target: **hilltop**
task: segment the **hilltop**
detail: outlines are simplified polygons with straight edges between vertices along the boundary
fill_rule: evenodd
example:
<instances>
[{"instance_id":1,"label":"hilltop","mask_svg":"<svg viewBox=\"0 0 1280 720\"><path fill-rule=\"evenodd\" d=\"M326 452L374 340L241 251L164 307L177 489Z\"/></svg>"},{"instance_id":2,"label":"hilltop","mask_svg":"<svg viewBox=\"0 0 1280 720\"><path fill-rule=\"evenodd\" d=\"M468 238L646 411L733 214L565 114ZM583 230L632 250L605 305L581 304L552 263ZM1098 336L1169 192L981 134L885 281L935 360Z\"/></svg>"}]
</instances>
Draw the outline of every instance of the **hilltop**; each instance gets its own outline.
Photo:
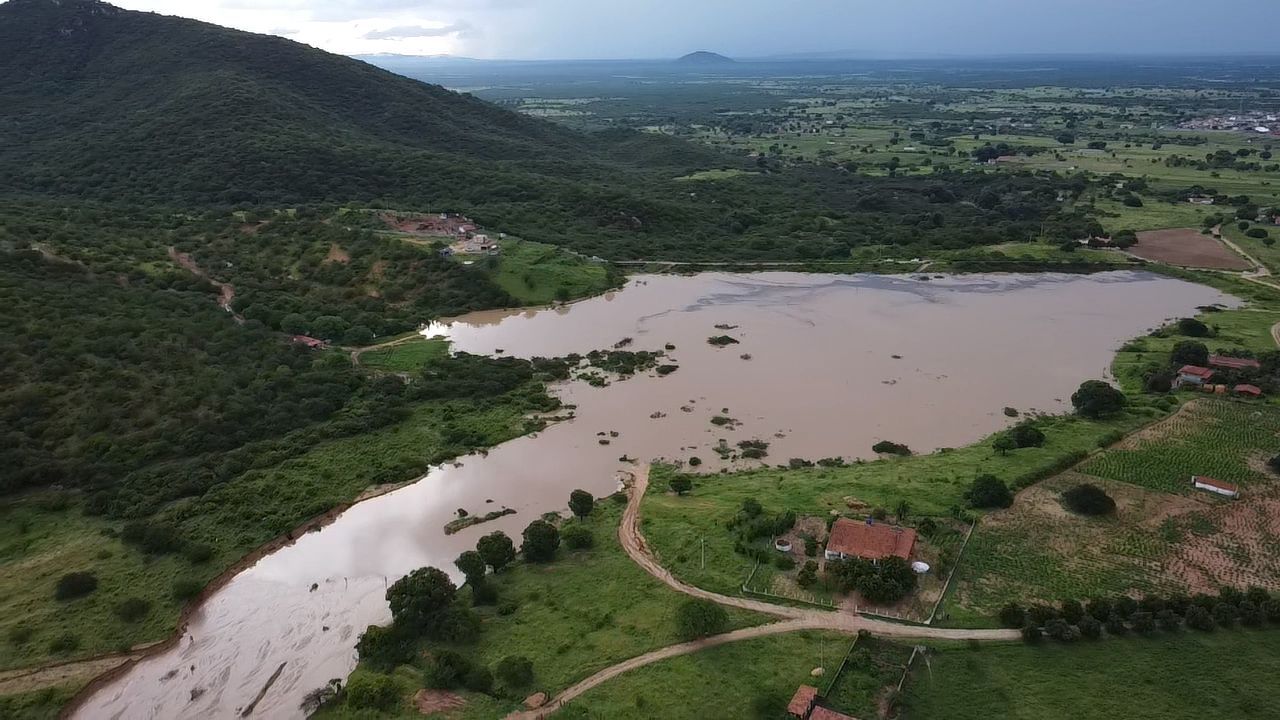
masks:
<instances>
[{"instance_id":1,"label":"hilltop","mask_svg":"<svg viewBox=\"0 0 1280 720\"><path fill-rule=\"evenodd\" d=\"M696 51L687 54L677 59L677 63L689 65L715 65L734 64L737 62L731 58L717 53L706 51Z\"/></svg>"}]
</instances>

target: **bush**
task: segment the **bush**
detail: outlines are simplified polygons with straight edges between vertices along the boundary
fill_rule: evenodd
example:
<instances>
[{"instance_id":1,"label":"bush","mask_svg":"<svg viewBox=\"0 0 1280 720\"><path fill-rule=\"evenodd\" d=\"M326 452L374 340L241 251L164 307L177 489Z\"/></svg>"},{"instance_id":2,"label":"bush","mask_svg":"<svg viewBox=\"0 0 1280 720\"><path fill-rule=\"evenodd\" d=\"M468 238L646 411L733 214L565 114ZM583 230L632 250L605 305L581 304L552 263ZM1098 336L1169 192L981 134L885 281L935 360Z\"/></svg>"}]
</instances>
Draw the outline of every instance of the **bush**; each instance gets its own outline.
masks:
<instances>
[{"instance_id":1,"label":"bush","mask_svg":"<svg viewBox=\"0 0 1280 720\"><path fill-rule=\"evenodd\" d=\"M1112 609L1112 604L1110 600L1106 598L1094 598L1089 601L1087 605L1087 613L1094 618L1100 621L1104 621L1111 615Z\"/></svg>"},{"instance_id":2,"label":"bush","mask_svg":"<svg viewBox=\"0 0 1280 720\"><path fill-rule=\"evenodd\" d=\"M1269 234L1267 230L1263 228L1255 227L1246 231L1246 235L1251 238L1260 239L1268 238Z\"/></svg>"},{"instance_id":3,"label":"bush","mask_svg":"<svg viewBox=\"0 0 1280 720\"><path fill-rule=\"evenodd\" d=\"M151 606L149 601L139 598L133 597L120 602L116 605L115 610L116 615L126 622L137 622L144 618L150 612Z\"/></svg>"},{"instance_id":4,"label":"bush","mask_svg":"<svg viewBox=\"0 0 1280 720\"><path fill-rule=\"evenodd\" d=\"M528 686L533 681L533 669L530 660L523 656L514 655L501 658L495 668L495 674L507 685L513 688L520 688Z\"/></svg>"},{"instance_id":5,"label":"bush","mask_svg":"<svg viewBox=\"0 0 1280 720\"><path fill-rule=\"evenodd\" d=\"M535 520L522 532L523 542L521 551L526 561L534 563L543 563L552 561L560 544L560 534L555 526L543 520Z\"/></svg>"},{"instance_id":6,"label":"bush","mask_svg":"<svg viewBox=\"0 0 1280 720\"><path fill-rule=\"evenodd\" d=\"M581 525L571 525L564 530L561 534L561 538L567 548L572 550L587 549L593 547L594 543L594 536L591 530Z\"/></svg>"},{"instance_id":7,"label":"bush","mask_svg":"<svg viewBox=\"0 0 1280 720\"><path fill-rule=\"evenodd\" d=\"M202 564L211 560L214 555L214 549L209 545L201 543L194 543L186 546L183 552L188 561L194 564Z\"/></svg>"},{"instance_id":8,"label":"bush","mask_svg":"<svg viewBox=\"0 0 1280 720\"><path fill-rule=\"evenodd\" d=\"M448 650L437 650L427 660L424 667L424 682L427 687L435 689L451 689L457 687L471 671L473 666L467 658L456 651Z\"/></svg>"},{"instance_id":9,"label":"bush","mask_svg":"<svg viewBox=\"0 0 1280 720\"><path fill-rule=\"evenodd\" d=\"M1063 504L1072 511L1081 515L1092 516L1108 515L1114 513L1116 506L1115 501L1103 490L1094 484L1084 483L1071 488L1062 493Z\"/></svg>"},{"instance_id":10,"label":"bush","mask_svg":"<svg viewBox=\"0 0 1280 720\"><path fill-rule=\"evenodd\" d=\"M59 635L50 641L49 646L50 651L57 654L69 653L77 649L80 644L80 639L75 633L67 632Z\"/></svg>"},{"instance_id":11,"label":"bush","mask_svg":"<svg viewBox=\"0 0 1280 720\"><path fill-rule=\"evenodd\" d=\"M1162 630L1169 631L1175 631L1181 628L1181 617L1168 608L1157 612L1155 616L1156 622Z\"/></svg>"},{"instance_id":12,"label":"bush","mask_svg":"<svg viewBox=\"0 0 1280 720\"><path fill-rule=\"evenodd\" d=\"M474 666L464 677L462 683L466 689L474 692L485 693L489 693L492 689L494 682L493 674L486 668L482 666Z\"/></svg>"},{"instance_id":13,"label":"bush","mask_svg":"<svg viewBox=\"0 0 1280 720\"><path fill-rule=\"evenodd\" d=\"M375 669L389 671L400 665L412 661L414 656L413 643L406 633L397 627L371 625L359 637L356 647L360 661Z\"/></svg>"},{"instance_id":14,"label":"bush","mask_svg":"<svg viewBox=\"0 0 1280 720\"><path fill-rule=\"evenodd\" d=\"M1187 627L1197 630L1206 632L1213 631L1216 625L1215 621L1208 611L1203 606L1197 605L1193 605L1189 607L1185 616L1185 620Z\"/></svg>"},{"instance_id":15,"label":"bush","mask_svg":"<svg viewBox=\"0 0 1280 720\"><path fill-rule=\"evenodd\" d=\"M519 604L517 600L510 598L503 600L497 605L497 613L501 616L508 616L513 614L519 609Z\"/></svg>"},{"instance_id":16,"label":"bush","mask_svg":"<svg viewBox=\"0 0 1280 720\"><path fill-rule=\"evenodd\" d=\"M1171 362L1175 365L1192 365L1203 366L1207 364L1209 355L1207 347L1202 343L1194 341L1178 341L1173 347L1171 354Z\"/></svg>"},{"instance_id":17,"label":"bush","mask_svg":"<svg viewBox=\"0 0 1280 720\"><path fill-rule=\"evenodd\" d=\"M1156 625L1154 617L1151 612L1140 611L1133 614L1130 619L1132 625L1132 629L1139 634L1148 635L1152 634L1156 629Z\"/></svg>"},{"instance_id":18,"label":"bush","mask_svg":"<svg viewBox=\"0 0 1280 720\"><path fill-rule=\"evenodd\" d=\"M345 700L347 705L352 708L359 709L390 710L399 702L399 691L393 679L389 676L377 673L358 673L353 676L348 683L345 691Z\"/></svg>"},{"instance_id":19,"label":"bush","mask_svg":"<svg viewBox=\"0 0 1280 720\"><path fill-rule=\"evenodd\" d=\"M796 581L799 586L803 588L808 588L815 584L817 580L817 563L811 560L806 562L797 575Z\"/></svg>"},{"instance_id":20,"label":"bush","mask_svg":"<svg viewBox=\"0 0 1280 720\"><path fill-rule=\"evenodd\" d=\"M444 572L434 567L427 567L417 569L393 583L386 592L386 598L389 604L394 622L399 626L419 632L425 632L432 628L441 614L451 606L456 596L456 587Z\"/></svg>"},{"instance_id":21,"label":"bush","mask_svg":"<svg viewBox=\"0 0 1280 720\"><path fill-rule=\"evenodd\" d=\"M795 568L796 563L789 555L784 553L780 553L774 557L774 564L779 570L788 571Z\"/></svg>"},{"instance_id":22,"label":"bush","mask_svg":"<svg viewBox=\"0 0 1280 720\"><path fill-rule=\"evenodd\" d=\"M150 523L138 521L126 524L122 530L121 537L124 542L135 545L148 554L161 555L177 551L182 547L182 540L176 527L167 523Z\"/></svg>"},{"instance_id":23,"label":"bush","mask_svg":"<svg viewBox=\"0 0 1280 720\"><path fill-rule=\"evenodd\" d=\"M1122 636L1128 633L1129 629L1124 620L1119 614L1114 613L1108 618L1104 624L1106 631L1113 636Z\"/></svg>"},{"instance_id":24,"label":"bush","mask_svg":"<svg viewBox=\"0 0 1280 720\"><path fill-rule=\"evenodd\" d=\"M1102 623L1092 616L1086 615L1078 622L1078 627L1082 636L1089 639L1098 639L1102 633Z\"/></svg>"},{"instance_id":25,"label":"bush","mask_svg":"<svg viewBox=\"0 0 1280 720\"><path fill-rule=\"evenodd\" d=\"M1177 327L1179 334L1189 337L1208 337L1211 333L1210 328L1203 322L1194 318L1183 318L1177 321Z\"/></svg>"},{"instance_id":26,"label":"bush","mask_svg":"<svg viewBox=\"0 0 1280 720\"><path fill-rule=\"evenodd\" d=\"M89 572L72 572L61 577L55 587L54 595L56 600L64 601L87 596L96 590L98 586L98 581L95 575Z\"/></svg>"},{"instance_id":27,"label":"bush","mask_svg":"<svg viewBox=\"0 0 1280 720\"><path fill-rule=\"evenodd\" d=\"M1006 508L1011 506L1013 502L1013 496L1006 484L993 475L985 474L976 478L964 495L971 507L980 509L993 508Z\"/></svg>"},{"instance_id":28,"label":"bush","mask_svg":"<svg viewBox=\"0 0 1280 720\"><path fill-rule=\"evenodd\" d=\"M1043 604L1037 604L1030 607L1027 612L1028 619L1034 624L1042 627L1052 620L1058 618L1058 612L1054 607Z\"/></svg>"},{"instance_id":29,"label":"bush","mask_svg":"<svg viewBox=\"0 0 1280 720\"><path fill-rule=\"evenodd\" d=\"M203 589L203 584L197 580L185 578L174 581L172 594L175 599L182 600L188 600L197 596Z\"/></svg>"},{"instance_id":30,"label":"bush","mask_svg":"<svg viewBox=\"0 0 1280 720\"><path fill-rule=\"evenodd\" d=\"M1025 609L1021 606L1015 603L1010 603L1002 607L998 615L1001 626L1006 628L1015 629L1023 627L1027 621L1027 614Z\"/></svg>"},{"instance_id":31,"label":"bush","mask_svg":"<svg viewBox=\"0 0 1280 720\"><path fill-rule=\"evenodd\" d=\"M1220 603L1214 607L1212 614L1213 619L1217 625L1224 627L1230 627L1235 624L1238 616L1238 611L1236 607L1228 603Z\"/></svg>"},{"instance_id":32,"label":"bush","mask_svg":"<svg viewBox=\"0 0 1280 720\"><path fill-rule=\"evenodd\" d=\"M22 646L29 642L34 635L34 632L31 627L24 625L20 625L11 628L8 632L7 636L11 644L18 646Z\"/></svg>"},{"instance_id":33,"label":"bush","mask_svg":"<svg viewBox=\"0 0 1280 720\"><path fill-rule=\"evenodd\" d=\"M1016 444L1018 448L1039 447L1043 446L1046 438L1043 432L1031 424L1023 423L1016 426L1009 431L1009 435Z\"/></svg>"},{"instance_id":34,"label":"bush","mask_svg":"<svg viewBox=\"0 0 1280 720\"><path fill-rule=\"evenodd\" d=\"M1022 628L1021 633L1023 639L1027 642L1033 644L1040 642L1043 636L1041 629L1037 626L1029 623Z\"/></svg>"},{"instance_id":35,"label":"bush","mask_svg":"<svg viewBox=\"0 0 1280 720\"><path fill-rule=\"evenodd\" d=\"M1263 613L1259 605L1249 600L1245 600L1240 603L1238 607L1239 617L1240 624L1250 627L1256 627L1262 624L1264 617Z\"/></svg>"},{"instance_id":36,"label":"bush","mask_svg":"<svg viewBox=\"0 0 1280 720\"><path fill-rule=\"evenodd\" d=\"M676 609L676 623L677 635L684 640L696 639L719 633L728 625L729 618L724 608L715 602L699 598L691 598L682 602Z\"/></svg>"},{"instance_id":37,"label":"bush","mask_svg":"<svg viewBox=\"0 0 1280 720\"><path fill-rule=\"evenodd\" d=\"M1076 629L1064 620L1059 618L1055 618L1047 623L1045 627L1045 633L1052 639L1062 642L1069 642L1075 640L1078 636Z\"/></svg>"},{"instance_id":38,"label":"bush","mask_svg":"<svg viewBox=\"0 0 1280 720\"><path fill-rule=\"evenodd\" d=\"M1073 600L1065 600L1060 605L1060 611L1061 617L1069 623L1073 624L1077 624L1085 615L1084 607L1079 601Z\"/></svg>"},{"instance_id":39,"label":"bush","mask_svg":"<svg viewBox=\"0 0 1280 720\"><path fill-rule=\"evenodd\" d=\"M885 440L875 443L872 448L873 452L883 454L893 454L903 456L908 456L912 454L911 450L905 445Z\"/></svg>"},{"instance_id":40,"label":"bush","mask_svg":"<svg viewBox=\"0 0 1280 720\"><path fill-rule=\"evenodd\" d=\"M914 590L918 581L918 577L906 561L898 557L887 557L876 563L855 558L828 561L826 567L827 574L837 583L842 592L855 590L871 603L891 603L896 602Z\"/></svg>"}]
</instances>

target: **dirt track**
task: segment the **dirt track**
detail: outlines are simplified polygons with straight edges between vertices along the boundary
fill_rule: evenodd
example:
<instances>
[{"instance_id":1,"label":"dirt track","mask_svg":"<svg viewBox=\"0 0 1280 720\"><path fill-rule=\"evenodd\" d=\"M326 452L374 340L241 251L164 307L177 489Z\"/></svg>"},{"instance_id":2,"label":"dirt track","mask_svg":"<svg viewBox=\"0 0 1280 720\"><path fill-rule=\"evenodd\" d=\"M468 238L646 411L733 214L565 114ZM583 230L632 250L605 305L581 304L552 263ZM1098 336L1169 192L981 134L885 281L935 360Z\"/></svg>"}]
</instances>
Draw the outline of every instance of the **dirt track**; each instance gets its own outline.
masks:
<instances>
[{"instance_id":1,"label":"dirt track","mask_svg":"<svg viewBox=\"0 0 1280 720\"><path fill-rule=\"evenodd\" d=\"M639 514L642 501L648 486L649 472L648 465L637 470L628 492L628 501L619 530L619 538L629 557L647 572L678 592L728 606L780 617L783 621L734 631L699 640L667 646L611 666L566 689L541 708L509 714L505 720L541 720L582 694L621 674L667 658L737 641L802 630L828 630L852 634L864 629L876 635L904 638L999 641L1016 640L1020 634L1015 630L948 629L885 622L843 612L804 609L718 594L685 584L677 579L654 558L639 528Z\"/></svg>"}]
</instances>

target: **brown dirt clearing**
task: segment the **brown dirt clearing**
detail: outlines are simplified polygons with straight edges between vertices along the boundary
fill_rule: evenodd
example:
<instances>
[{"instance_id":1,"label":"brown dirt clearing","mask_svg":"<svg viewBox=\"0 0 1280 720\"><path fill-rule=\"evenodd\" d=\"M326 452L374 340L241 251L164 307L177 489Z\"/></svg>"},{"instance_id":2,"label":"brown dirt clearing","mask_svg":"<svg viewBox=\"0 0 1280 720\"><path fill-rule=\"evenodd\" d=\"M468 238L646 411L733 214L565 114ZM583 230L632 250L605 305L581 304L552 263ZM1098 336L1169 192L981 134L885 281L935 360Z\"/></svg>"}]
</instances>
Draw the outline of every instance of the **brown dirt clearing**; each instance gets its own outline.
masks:
<instances>
[{"instance_id":1,"label":"brown dirt clearing","mask_svg":"<svg viewBox=\"0 0 1280 720\"><path fill-rule=\"evenodd\" d=\"M1137 233L1138 243L1128 250L1134 255L1144 259L1178 266L1230 270L1249 270L1251 266L1249 262L1233 252L1220 241L1194 228L1145 231Z\"/></svg>"}]
</instances>

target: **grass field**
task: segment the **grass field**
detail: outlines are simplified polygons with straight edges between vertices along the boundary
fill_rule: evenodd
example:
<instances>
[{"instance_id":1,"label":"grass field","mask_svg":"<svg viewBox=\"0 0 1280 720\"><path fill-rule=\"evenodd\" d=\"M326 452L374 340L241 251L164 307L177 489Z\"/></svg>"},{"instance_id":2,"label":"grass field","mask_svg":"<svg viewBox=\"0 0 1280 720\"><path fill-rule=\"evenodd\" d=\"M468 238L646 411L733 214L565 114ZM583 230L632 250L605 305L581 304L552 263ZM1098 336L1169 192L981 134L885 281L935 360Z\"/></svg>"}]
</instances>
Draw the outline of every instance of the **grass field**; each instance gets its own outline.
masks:
<instances>
[{"instance_id":1,"label":"grass field","mask_svg":"<svg viewBox=\"0 0 1280 720\"><path fill-rule=\"evenodd\" d=\"M506 655L523 655L532 661L535 679L529 688L506 691L502 699L464 692L469 701L460 718L497 718L516 708L525 696L539 690L552 694L610 665L660 647L679 642L673 618L674 610L685 598L654 579L628 558L616 537L624 503L604 498L587 522L596 539L593 549L578 551L561 550L556 562L544 565L519 564L492 578L501 600L514 600L519 606L511 615L499 615L490 608L484 609L484 627L478 644L453 648L490 668ZM744 611L730 610L730 628L743 627L768 621L767 617ZM416 679L416 687L422 687L418 668L405 665L399 672ZM336 708L331 717L351 717L344 708Z\"/></svg>"},{"instance_id":2,"label":"grass field","mask_svg":"<svg viewBox=\"0 0 1280 720\"><path fill-rule=\"evenodd\" d=\"M733 551L733 537L724 526L747 498L756 498L767 511L826 516L833 511L849 512L850 500L892 509L900 499L908 501L914 515L947 515L953 506L963 505L962 495L976 475L990 473L1018 486L1049 475L1067 459L1095 448L1100 438L1138 426L1153 417L1150 412L1136 411L1101 423L1073 417L1051 417L1040 421L1047 438L1044 448L1026 448L1001 457L984 441L965 448L900 459L881 460L842 467L795 470L764 469L728 475L695 475L693 492L679 497L667 490L675 468L655 466L642 511L642 527L648 541L664 565L684 581L717 592L737 595L754 562ZM701 565L705 547L706 567Z\"/></svg>"},{"instance_id":3,"label":"grass field","mask_svg":"<svg viewBox=\"0 0 1280 720\"><path fill-rule=\"evenodd\" d=\"M527 431L525 393L540 394L540 388L532 386L499 402L484 405L468 402L420 404L406 422L322 444L311 451L268 468L252 470L211 491L199 501L178 501L161 514L161 519L172 521L187 540L207 544L215 551L209 561L195 564L176 554L150 558L117 538L124 522L84 516L78 501L49 503L49 496L30 496L0 504L0 669L114 652L136 644L160 640L172 632L183 602L174 597L175 582L183 580L204 584L249 551L305 521L350 500L372 485L411 480L431 465L469 450L451 444L444 432L449 429L493 445ZM55 601L52 591L60 576L73 570L95 573L100 585L90 596L70 601ZM150 602L150 611L139 621L128 623L115 614L117 604L131 597Z\"/></svg>"},{"instance_id":4,"label":"grass field","mask_svg":"<svg viewBox=\"0 0 1280 720\"><path fill-rule=\"evenodd\" d=\"M498 257L497 266L493 273L494 280L504 290L526 305L546 304L558 300L569 300L595 295L617 284L610 276L604 264L590 261L551 245L521 240L507 240L502 243L502 255Z\"/></svg>"},{"instance_id":5,"label":"grass field","mask_svg":"<svg viewBox=\"0 0 1280 720\"><path fill-rule=\"evenodd\" d=\"M80 684L65 686L57 686L31 692L0 696L0 716L8 720L53 720L58 717L61 709L74 695L80 688Z\"/></svg>"},{"instance_id":6,"label":"grass field","mask_svg":"<svg viewBox=\"0 0 1280 720\"><path fill-rule=\"evenodd\" d=\"M1266 720L1280 717L1269 678L1280 672L1280 631L1221 630L1215 633L1115 639L1069 645L953 647L933 652L926 663L918 660L904 692L903 720L987 720L994 717L1016 720L1200 720L1207 718Z\"/></svg>"},{"instance_id":7,"label":"grass field","mask_svg":"<svg viewBox=\"0 0 1280 720\"><path fill-rule=\"evenodd\" d=\"M360 364L371 369L393 372L405 372L410 373L420 371L427 362L444 357L449 351L449 341L437 338L428 339L418 336L412 339L383 348L366 351L360 355Z\"/></svg>"}]
</instances>

